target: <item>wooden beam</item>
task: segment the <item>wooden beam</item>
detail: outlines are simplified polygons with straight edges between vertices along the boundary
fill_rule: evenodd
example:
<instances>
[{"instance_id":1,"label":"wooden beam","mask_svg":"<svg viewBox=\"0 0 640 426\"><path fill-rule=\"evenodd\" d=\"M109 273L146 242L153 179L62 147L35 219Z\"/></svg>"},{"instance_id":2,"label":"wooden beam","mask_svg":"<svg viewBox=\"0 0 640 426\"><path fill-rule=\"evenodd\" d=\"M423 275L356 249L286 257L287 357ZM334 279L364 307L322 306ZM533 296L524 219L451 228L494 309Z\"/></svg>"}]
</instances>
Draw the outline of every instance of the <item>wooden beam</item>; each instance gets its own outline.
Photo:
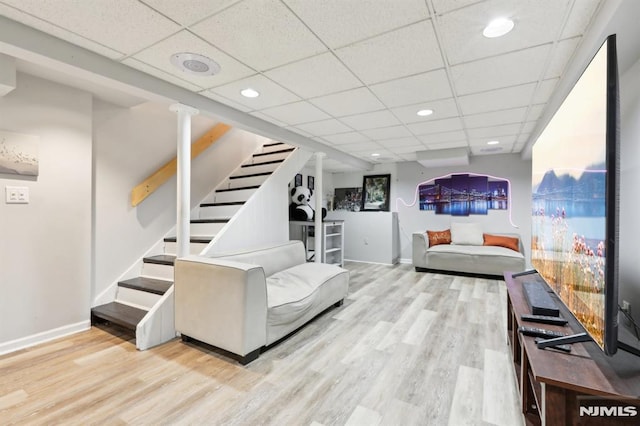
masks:
<instances>
[{"instance_id":1,"label":"wooden beam","mask_svg":"<svg viewBox=\"0 0 640 426\"><path fill-rule=\"evenodd\" d=\"M175 158L165 164L134 188L131 192L131 203L134 208L155 191L175 174L177 170L177 159ZM232 127L223 123L217 123L214 127L192 144L191 151L191 158L192 160L203 152L227 132Z\"/></svg>"}]
</instances>

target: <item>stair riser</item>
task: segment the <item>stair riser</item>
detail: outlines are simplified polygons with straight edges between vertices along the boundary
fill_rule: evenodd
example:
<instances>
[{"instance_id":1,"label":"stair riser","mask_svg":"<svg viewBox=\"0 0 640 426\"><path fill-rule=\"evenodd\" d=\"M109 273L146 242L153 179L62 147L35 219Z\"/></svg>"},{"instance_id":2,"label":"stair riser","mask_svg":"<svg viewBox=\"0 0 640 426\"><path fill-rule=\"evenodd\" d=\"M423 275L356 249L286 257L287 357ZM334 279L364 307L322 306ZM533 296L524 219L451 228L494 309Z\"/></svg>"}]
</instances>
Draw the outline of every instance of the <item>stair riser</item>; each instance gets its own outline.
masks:
<instances>
[{"instance_id":1,"label":"stair riser","mask_svg":"<svg viewBox=\"0 0 640 426\"><path fill-rule=\"evenodd\" d=\"M233 174L234 176L251 174L267 172L272 172L278 168L282 163L272 163L274 164L269 164L247 167L243 167L237 170Z\"/></svg>"},{"instance_id":2,"label":"stair riser","mask_svg":"<svg viewBox=\"0 0 640 426\"><path fill-rule=\"evenodd\" d=\"M263 153L277 151L292 148L292 146L285 144L278 144L280 145L276 145L268 147L262 147L262 148L259 152L259 153Z\"/></svg>"},{"instance_id":3,"label":"stair riser","mask_svg":"<svg viewBox=\"0 0 640 426\"><path fill-rule=\"evenodd\" d=\"M247 190L242 190L226 192L216 192L212 200L206 202L225 202L246 201L255 193L256 189L245 189Z\"/></svg>"},{"instance_id":4,"label":"stair riser","mask_svg":"<svg viewBox=\"0 0 640 426\"><path fill-rule=\"evenodd\" d=\"M264 176L246 177L235 179L227 179L221 188L236 188L248 186L260 185L271 175L262 175Z\"/></svg>"},{"instance_id":5,"label":"stair riser","mask_svg":"<svg viewBox=\"0 0 640 426\"><path fill-rule=\"evenodd\" d=\"M227 223L190 223L190 231L191 235L208 235L212 236L217 234Z\"/></svg>"},{"instance_id":6,"label":"stair riser","mask_svg":"<svg viewBox=\"0 0 640 426\"><path fill-rule=\"evenodd\" d=\"M157 301L162 297L156 294L123 287L119 287L116 297L116 302L134 305L139 307L143 307L148 310L152 308Z\"/></svg>"},{"instance_id":7,"label":"stair riser","mask_svg":"<svg viewBox=\"0 0 640 426\"><path fill-rule=\"evenodd\" d=\"M153 278L168 280L174 281L174 270L173 265L165 265L148 263L144 263L141 275L146 277Z\"/></svg>"},{"instance_id":8,"label":"stair riser","mask_svg":"<svg viewBox=\"0 0 640 426\"><path fill-rule=\"evenodd\" d=\"M288 151L286 152L278 152L270 154L264 153L268 155L263 155L253 156L242 164L250 164L259 163L277 160L285 159L294 151ZM286 149L285 147L280 149ZM261 152L256 154L262 154Z\"/></svg>"},{"instance_id":9,"label":"stair riser","mask_svg":"<svg viewBox=\"0 0 640 426\"><path fill-rule=\"evenodd\" d=\"M224 206L214 206L200 207L199 212L199 218L202 219L231 218L243 205L226 205Z\"/></svg>"},{"instance_id":10,"label":"stair riser","mask_svg":"<svg viewBox=\"0 0 640 426\"><path fill-rule=\"evenodd\" d=\"M202 243L190 243L190 254L199 254L208 244ZM176 255L177 251L177 242L165 242L165 254Z\"/></svg>"}]
</instances>

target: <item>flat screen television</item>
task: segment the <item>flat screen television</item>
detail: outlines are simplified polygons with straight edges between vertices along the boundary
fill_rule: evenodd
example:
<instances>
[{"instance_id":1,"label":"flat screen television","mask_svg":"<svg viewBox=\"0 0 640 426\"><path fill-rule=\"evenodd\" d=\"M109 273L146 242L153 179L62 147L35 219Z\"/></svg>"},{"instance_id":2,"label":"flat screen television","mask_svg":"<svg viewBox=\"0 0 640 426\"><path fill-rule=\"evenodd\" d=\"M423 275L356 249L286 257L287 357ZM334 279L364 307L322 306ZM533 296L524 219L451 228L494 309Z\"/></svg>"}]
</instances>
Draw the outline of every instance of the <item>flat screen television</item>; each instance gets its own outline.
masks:
<instances>
[{"instance_id":1,"label":"flat screen television","mask_svg":"<svg viewBox=\"0 0 640 426\"><path fill-rule=\"evenodd\" d=\"M532 265L587 332L564 340L570 342L593 340L609 356L617 351L618 337L618 263L619 125L618 73L615 34L606 39L533 146L532 157Z\"/></svg>"}]
</instances>

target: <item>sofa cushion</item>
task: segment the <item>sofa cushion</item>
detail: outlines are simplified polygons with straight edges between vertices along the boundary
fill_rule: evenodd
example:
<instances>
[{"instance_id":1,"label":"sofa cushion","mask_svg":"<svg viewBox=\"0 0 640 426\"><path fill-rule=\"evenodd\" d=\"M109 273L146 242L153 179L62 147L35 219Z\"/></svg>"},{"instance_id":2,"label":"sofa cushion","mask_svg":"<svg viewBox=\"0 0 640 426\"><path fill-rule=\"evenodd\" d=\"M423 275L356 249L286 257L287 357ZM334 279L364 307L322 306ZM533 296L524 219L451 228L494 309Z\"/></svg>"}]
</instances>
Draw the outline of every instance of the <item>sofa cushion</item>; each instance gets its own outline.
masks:
<instances>
[{"instance_id":1,"label":"sofa cushion","mask_svg":"<svg viewBox=\"0 0 640 426\"><path fill-rule=\"evenodd\" d=\"M461 245L469 245L482 246L484 242L482 230L480 225L476 223L451 223L451 240L452 244Z\"/></svg>"},{"instance_id":2,"label":"sofa cushion","mask_svg":"<svg viewBox=\"0 0 640 426\"><path fill-rule=\"evenodd\" d=\"M484 246L498 246L508 248L517 252L519 251L519 239L514 237L503 236L487 234L483 234L484 240Z\"/></svg>"},{"instance_id":3,"label":"sofa cushion","mask_svg":"<svg viewBox=\"0 0 640 426\"><path fill-rule=\"evenodd\" d=\"M441 244L451 244L451 234L450 229L442 231L431 231L427 230L427 234L429 242L429 247Z\"/></svg>"},{"instance_id":4,"label":"sofa cushion","mask_svg":"<svg viewBox=\"0 0 640 426\"><path fill-rule=\"evenodd\" d=\"M438 245L428 249L426 253L444 253L479 256L493 257L497 256L519 258L524 258L523 254L518 251L514 251L503 247L495 246L457 245Z\"/></svg>"}]
</instances>

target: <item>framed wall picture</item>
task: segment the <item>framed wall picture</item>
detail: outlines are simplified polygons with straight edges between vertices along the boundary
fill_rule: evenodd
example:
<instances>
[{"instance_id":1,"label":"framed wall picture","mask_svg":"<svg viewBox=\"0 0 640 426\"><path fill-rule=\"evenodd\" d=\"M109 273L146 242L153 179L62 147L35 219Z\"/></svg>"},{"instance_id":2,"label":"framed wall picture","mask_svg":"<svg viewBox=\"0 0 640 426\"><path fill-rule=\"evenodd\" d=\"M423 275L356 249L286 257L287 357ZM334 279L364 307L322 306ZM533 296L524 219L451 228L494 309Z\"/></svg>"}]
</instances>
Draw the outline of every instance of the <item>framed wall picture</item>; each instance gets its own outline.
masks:
<instances>
[{"instance_id":1,"label":"framed wall picture","mask_svg":"<svg viewBox=\"0 0 640 426\"><path fill-rule=\"evenodd\" d=\"M303 177L302 174L296 174L294 180L294 187L302 186Z\"/></svg>"},{"instance_id":2,"label":"framed wall picture","mask_svg":"<svg viewBox=\"0 0 640 426\"><path fill-rule=\"evenodd\" d=\"M314 176L308 176L308 188L311 190L315 190L314 185L315 181Z\"/></svg>"},{"instance_id":3,"label":"framed wall picture","mask_svg":"<svg viewBox=\"0 0 640 426\"><path fill-rule=\"evenodd\" d=\"M363 176L363 190L361 211L389 211L390 181L391 174L384 175L379 175Z\"/></svg>"}]
</instances>

